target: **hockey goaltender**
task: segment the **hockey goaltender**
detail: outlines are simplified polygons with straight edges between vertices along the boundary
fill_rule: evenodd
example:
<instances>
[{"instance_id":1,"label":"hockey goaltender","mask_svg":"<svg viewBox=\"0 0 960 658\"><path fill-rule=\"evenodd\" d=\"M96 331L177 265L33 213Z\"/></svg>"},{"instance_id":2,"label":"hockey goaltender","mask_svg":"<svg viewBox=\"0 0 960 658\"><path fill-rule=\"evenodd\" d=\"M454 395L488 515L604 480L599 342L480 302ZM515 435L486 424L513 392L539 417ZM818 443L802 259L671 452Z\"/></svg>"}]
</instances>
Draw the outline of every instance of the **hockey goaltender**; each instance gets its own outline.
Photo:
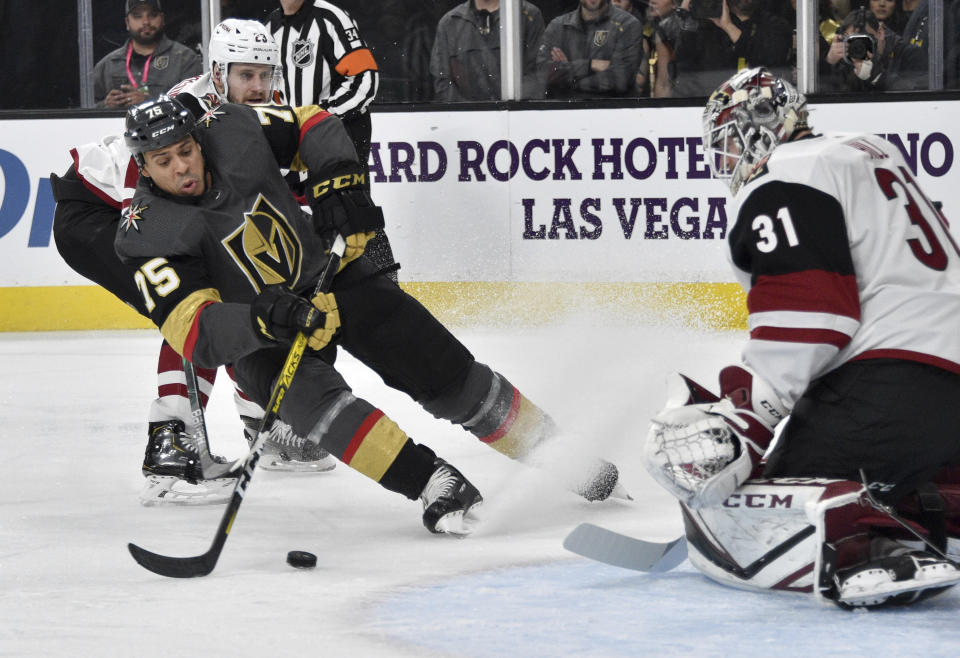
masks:
<instances>
[{"instance_id":1,"label":"hockey goaltender","mask_svg":"<svg viewBox=\"0 0 960 658\"><path fill-rule=\"evenodd\" d=\"M816 133L808 126L806 100L791 84L761 68L738 72L711 95L703 116L704 148L714 176L728 180L737 209L728 237L732 267L748 295L749 337L742 351L742 364L725 367L719 374L719 397L679 374L671 377L666 408L654 419L645 444L645 462L652 475L681 502L691 562L711 579L740 588L803 592L848 608L911 604L948 589L960 581L960 333L960 251L939 208L921 190L896 147L872 134Z\"/></svg>"}]
</instances>

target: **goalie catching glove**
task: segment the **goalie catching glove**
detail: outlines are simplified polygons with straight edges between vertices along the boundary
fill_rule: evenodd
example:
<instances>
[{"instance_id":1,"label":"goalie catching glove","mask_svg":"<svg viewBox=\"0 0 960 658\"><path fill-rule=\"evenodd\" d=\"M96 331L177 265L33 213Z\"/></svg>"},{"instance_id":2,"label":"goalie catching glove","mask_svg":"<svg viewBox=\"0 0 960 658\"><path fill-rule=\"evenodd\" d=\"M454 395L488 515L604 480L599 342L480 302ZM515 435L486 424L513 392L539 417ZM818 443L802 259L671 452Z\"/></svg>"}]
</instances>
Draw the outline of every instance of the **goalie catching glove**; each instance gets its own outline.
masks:
<instances>
[{"instance_id":1,"label":"goalie catching glove","mask_svg":"<svg viewBox=\"0 0 960 658\"><path fill-rule=\"evenodd\" d=\"M772 439L775 426L787 416L787 410L767 383L749 370L739 366L729 366L720 372L721 399L680 374L672 374L668 384L669 398L666 408L653 419L644 450L645 467L657 481L682 502L693 509L720 505L747 479L758 474L761 460Z\"/></svg>"},{"instance_id":2,"label":"goalie catching glove","mask_svg":"<svg viewBox=\"0 0 960 658\"><path fill-rule=\"evenodd\" d=\"M292 343L298 332L303 332L307 335L309 349L320 350L327 346L340 326L340 316L334 295L330 293L322 293L313 298L312 302L297 295L282 285L276 284L264 288L251 305L252 322L258 333L270 340L286 344Z\"/></svg>"},{"instance_id":3,"label":"goalie catching glove","mask_svg":"<svg viewBox=\"0 0 960 658\"><path fill-rule=\"evenodd\" d=\"M374 237L376 231L384 227L384 219L382 209L373 203L366 189L367 175L358 171L346 173L328 178L316 177L308 181L307 197L316 229L322 236L337 233L345 238L346 248L341 259L341 268L362 255L368 241Z\"/></svg>"}]
</instances>

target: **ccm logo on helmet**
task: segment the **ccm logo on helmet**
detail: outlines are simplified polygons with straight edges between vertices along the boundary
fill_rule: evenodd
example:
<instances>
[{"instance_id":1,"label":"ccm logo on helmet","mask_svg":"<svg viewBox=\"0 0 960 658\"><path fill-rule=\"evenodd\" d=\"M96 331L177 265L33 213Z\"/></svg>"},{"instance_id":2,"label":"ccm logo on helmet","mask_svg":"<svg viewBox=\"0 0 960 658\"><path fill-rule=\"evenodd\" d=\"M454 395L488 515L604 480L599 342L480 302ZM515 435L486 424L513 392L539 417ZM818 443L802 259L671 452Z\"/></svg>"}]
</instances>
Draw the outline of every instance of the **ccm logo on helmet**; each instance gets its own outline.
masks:
<instances>
[{"instance_id":1,"label":"ccm logo on helmet","mask_svg":"<svg viewBox=\"0 0 960 658\"><path fill-rule=\"evenodd\" d=\"M174 129L175 127L174 125L170 125L165 127L151 133L151 139L155 138Z\"/></svg>"}]
</instances>

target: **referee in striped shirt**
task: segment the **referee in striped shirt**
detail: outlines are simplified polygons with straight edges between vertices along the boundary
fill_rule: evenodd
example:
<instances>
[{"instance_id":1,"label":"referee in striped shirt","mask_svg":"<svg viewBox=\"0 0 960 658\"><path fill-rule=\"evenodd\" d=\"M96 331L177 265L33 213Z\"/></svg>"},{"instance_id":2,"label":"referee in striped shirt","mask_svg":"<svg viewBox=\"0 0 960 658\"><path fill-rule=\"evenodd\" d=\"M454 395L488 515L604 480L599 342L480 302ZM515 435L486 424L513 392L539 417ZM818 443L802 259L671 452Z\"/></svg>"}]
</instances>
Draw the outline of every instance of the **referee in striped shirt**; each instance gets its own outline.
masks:
<instances>
[{"instance_id":1,"label":"referee in striped shirt","mask_svg":"<svg viewBox=\"0 0 960 658\"><path fill-rule=\"evenodd\" d=\"M280 6L267 17L266 24L280 47L283 75L282 89L286 103L296 106L315 104L338 116L342 121L354 144L361 162L367 170L371 143L371 123L369 107L377 92L379 84L379 72L371 51L361 37L356 23L349 14L334 4L323 0L279 0ZM388 274L395 280L397 268L388 240L382 230L367 244L366 253L379 267L389 270Z\"/></svg>"}]
</instances>

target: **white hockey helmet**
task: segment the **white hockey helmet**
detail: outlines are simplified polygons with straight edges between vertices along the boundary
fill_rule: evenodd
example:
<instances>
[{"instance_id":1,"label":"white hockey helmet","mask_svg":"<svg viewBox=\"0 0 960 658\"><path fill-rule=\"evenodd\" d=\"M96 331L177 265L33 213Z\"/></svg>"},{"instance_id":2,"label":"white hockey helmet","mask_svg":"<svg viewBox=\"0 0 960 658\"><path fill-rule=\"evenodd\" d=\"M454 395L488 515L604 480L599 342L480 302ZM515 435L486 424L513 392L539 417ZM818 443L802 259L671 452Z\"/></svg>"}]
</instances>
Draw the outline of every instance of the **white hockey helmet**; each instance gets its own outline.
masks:
<instances>
[{"instance_id":1,"label":"white hockey helmet","mask_svg":"<svg viewBox=\"0 0 960 658\"><path fill-rule=\"evenodd\" d=\"M228 71L229 64L236 63L262 64L274 67L270 93L277 87L281 69L280 49L267 27L256 21L229 18L219 23L214 29L209 42L208 58L212 72L217 71L223 86L223 92L220 96L221 102L227 102L229 94Z\"/></svg>"},{"instance_id":2,"label":"white hockey helmet","mask_svg":"<svg viewBox=\"0 0 960 658\"><path fill-rule=\"evenodd\" d=\"M762 67L740 71L711 93L703 114L703 145L709 165L715 178L727 179L733 195L778 144L788 140L798 131L807 129L807 116L806 99L793 85Z\"/></svg>"}]
</instances>

